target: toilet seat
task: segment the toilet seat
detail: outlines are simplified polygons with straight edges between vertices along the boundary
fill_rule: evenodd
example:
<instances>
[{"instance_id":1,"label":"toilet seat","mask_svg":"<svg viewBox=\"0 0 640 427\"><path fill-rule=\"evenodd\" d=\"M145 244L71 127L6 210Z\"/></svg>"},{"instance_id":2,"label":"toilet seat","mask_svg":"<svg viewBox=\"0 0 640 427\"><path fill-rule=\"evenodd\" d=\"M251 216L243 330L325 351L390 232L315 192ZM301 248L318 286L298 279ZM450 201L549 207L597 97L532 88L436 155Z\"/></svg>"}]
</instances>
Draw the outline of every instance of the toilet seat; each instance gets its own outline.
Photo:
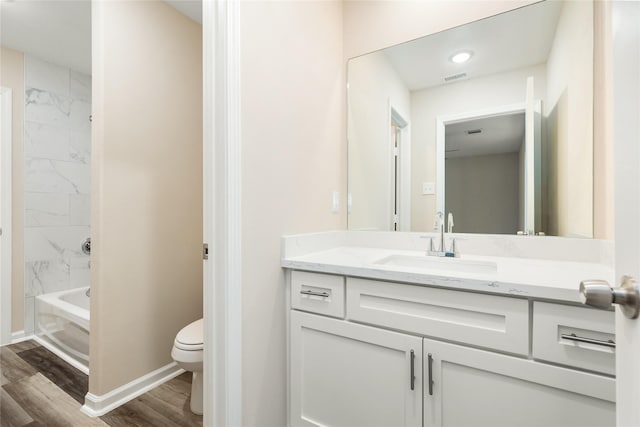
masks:
<instances>
[{"instance_id":1,"label":"toilet seat","mask_svg":"<svg viewBox=\"0 0 640 427\"><path fill-rule=\"evenodd\" d=\"M174 341L174 347L186 351L203 351L203 319L199 319L182 328L178 333Z\"/></svg>"},{"instance_id":2,"label":"toilet seat","mask_svg":"<svg viewBox=\"0 0 640 427\"><path fill-rule=\"evenodd\" d=\"M176 336L171 353L172 358L181 369L192 372L192 378L190 404L190 408L193 413L199 415L203 415L203 379L202 375L203 367L203 319L199 319L191 323L180 330Z\"/></svg>"}]
</instances>

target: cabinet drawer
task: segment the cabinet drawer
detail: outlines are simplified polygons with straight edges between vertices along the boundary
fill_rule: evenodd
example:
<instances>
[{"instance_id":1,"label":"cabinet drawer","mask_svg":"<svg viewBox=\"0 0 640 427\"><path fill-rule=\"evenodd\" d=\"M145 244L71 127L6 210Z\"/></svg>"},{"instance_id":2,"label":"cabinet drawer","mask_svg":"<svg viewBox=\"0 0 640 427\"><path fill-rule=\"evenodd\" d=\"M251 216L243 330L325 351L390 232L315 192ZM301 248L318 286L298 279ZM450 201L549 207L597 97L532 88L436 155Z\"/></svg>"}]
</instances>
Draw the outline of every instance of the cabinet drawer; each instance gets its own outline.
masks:
<instances>
[{"instance_id":1,"label":"cabinet drawer","mask_svg":"<svg viewBox=\"0 0 640 427\"><path fill-rule=\"evenodd\" d=\"M344 287L344 277L340 276L316 273L297 271L292 271L291 276L291 304L293 309L301 310L325 315L335 317L344 318L344 300L345 296Z\"/></svg>"},{"instance_id":2,"label":"cabinet drawer","mask_svg":"<svg viewBox=\"0 0 640 427\"><path fill-rule=\"evenodd\" d=\"M615 341L615 329L614 312L549 303L535 302L534 307L533 332L533 358L608 374L615 375L615 347L608 347L607 343ZM580 341L581 337L591 342Z\"/></svg>"},{"instance_id":3,"label":"cabinet drawer","mask_svg":"<svg viewBox=\"0 0 640 427\"><path fill-rule=\"evenodd\" d=\"M524 355L529 353L529 322L528 301L523 299L496 296L434 288L354 278L347 278L347 319L415 333L425 336L439 338Z\"/></svg>"}]
</instances>

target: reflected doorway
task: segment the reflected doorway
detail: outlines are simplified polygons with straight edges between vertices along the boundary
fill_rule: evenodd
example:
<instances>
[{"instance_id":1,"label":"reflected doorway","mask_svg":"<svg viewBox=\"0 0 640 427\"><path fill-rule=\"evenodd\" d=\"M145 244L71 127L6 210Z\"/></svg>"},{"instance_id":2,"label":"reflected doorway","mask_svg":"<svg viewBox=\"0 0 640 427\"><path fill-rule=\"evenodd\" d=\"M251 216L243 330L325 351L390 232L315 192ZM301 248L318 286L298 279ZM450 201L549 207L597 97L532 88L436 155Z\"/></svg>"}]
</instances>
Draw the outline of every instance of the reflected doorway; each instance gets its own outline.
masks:
<instances>
[{"instance_id":1,"label":"reflected doorway","mask_svg":"<svg viewBox=\"0 0 640 427\"><path fill-rule=\"evenodd\" d=\"M525 112L521 111L495 116L468 120L445 125L445 212L454 213L456 232L467 233L500 234L514 234L524 229L525 207Z\"/></svg>"}]
</instances>

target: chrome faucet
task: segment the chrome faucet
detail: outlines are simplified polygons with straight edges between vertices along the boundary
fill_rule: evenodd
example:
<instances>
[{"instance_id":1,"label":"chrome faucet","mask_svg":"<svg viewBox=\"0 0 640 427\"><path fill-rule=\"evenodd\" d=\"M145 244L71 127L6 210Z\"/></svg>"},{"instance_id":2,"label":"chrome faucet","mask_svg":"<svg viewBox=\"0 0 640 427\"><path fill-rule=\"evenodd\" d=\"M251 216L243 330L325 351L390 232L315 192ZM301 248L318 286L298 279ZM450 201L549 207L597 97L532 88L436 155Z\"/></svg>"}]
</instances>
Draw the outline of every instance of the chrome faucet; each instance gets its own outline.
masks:
<instances>
[{"instance_id":1,"label":"chrome faucet","mask_svg":"<svg viewBox=\"0 0 640 427\"><path fill-rule=\"evenodd\" d=\"M434 225L434 231L439 232L439 245L437 249L434 246L433 238L430 239L429 248L427 252L427 256L452 257L456 257L455 241L452 237L450 250L447 250L445 244L445 223L444 214L441 212L436 212L436 219ZM451 234L453 230L453 217L452 213L449 213L448 218L448 233Z\"/></svg>"}]
</instances>

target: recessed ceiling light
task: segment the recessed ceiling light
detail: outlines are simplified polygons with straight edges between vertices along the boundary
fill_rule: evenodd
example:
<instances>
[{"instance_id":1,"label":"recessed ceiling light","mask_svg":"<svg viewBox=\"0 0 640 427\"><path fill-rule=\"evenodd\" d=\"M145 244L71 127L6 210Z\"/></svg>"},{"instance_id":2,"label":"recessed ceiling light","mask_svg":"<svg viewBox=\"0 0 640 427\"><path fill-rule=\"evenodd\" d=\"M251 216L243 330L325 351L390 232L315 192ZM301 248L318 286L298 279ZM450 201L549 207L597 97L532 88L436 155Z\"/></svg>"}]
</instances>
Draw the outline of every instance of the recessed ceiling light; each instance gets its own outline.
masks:
<instances>
[{"instance_id":1,"label":"recessed ceiling light","mask_svg":"<svg viewBox=\"0 0 640 427\"><path fill-rule=\"evenodd\" d=\"M463 63L467 61L472 57L473 53L470 51L462 51L455 54L450 57L450 60L455 63Z\"/></svg>"}]
</instances>

